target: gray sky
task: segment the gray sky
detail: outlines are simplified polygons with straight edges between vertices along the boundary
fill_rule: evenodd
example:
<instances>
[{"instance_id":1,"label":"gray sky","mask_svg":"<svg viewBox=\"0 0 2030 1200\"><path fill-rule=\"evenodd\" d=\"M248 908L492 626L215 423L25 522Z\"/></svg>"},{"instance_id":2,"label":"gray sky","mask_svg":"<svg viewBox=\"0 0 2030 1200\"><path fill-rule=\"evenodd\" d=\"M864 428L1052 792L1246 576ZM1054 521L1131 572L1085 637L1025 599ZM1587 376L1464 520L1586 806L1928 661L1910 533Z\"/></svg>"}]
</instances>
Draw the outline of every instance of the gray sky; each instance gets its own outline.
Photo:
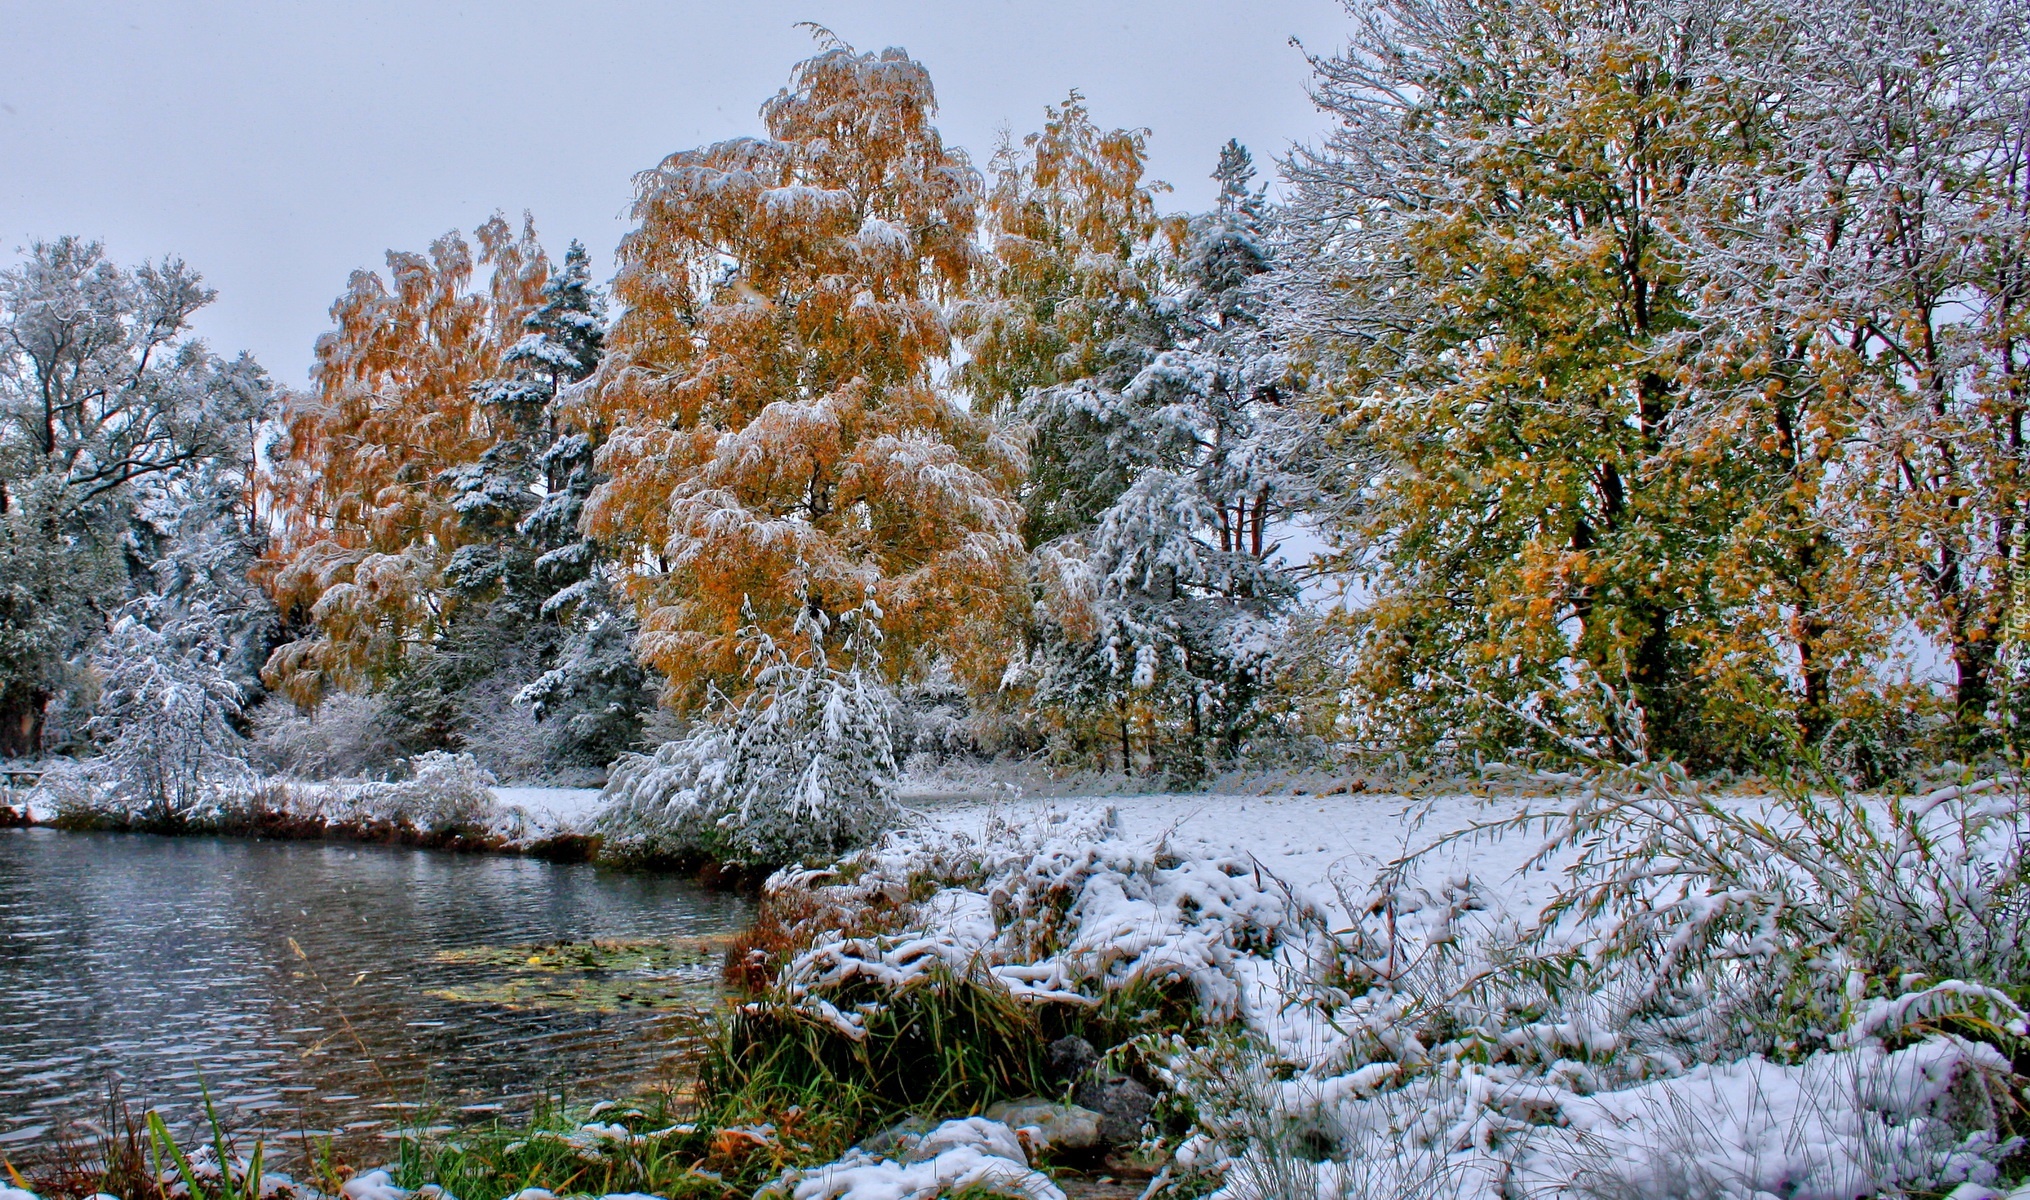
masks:
<instances>
[{"instance_id":1,"label":"gray sky","mask_svg":"<svg viewBox=\"0 0 2030 1200\"><path fill-rule=\"evenodd\" d=\"M1102 125L1150 127L1152 173L1176 186L1165 207L1203 206L1218 145L1239 136L1263 163L1323 128L1304 91L1309 71L1291 36L1315 52L1335 49L1345 21L1337 0L648 0L455 3L426 0L206 0L148 3L0 0L0 253L67 232L102 238L120 262L180 254L220 292L199 328L219 352L251 349L283 383L301 386L329 305L354 267L381 267L386 248L419 249L450 227L469 230L494 210L531 211L552 254L580 237L603 275L623 231L632 175L677 149L761 130L756 110L814 45L796 21L819 21L862 50L900 44L928 66L939 93L943 134L984 164L1003 125L1019 135L1040 125L1043 107L1078 86Z\"/></svg>"}]
</instances>

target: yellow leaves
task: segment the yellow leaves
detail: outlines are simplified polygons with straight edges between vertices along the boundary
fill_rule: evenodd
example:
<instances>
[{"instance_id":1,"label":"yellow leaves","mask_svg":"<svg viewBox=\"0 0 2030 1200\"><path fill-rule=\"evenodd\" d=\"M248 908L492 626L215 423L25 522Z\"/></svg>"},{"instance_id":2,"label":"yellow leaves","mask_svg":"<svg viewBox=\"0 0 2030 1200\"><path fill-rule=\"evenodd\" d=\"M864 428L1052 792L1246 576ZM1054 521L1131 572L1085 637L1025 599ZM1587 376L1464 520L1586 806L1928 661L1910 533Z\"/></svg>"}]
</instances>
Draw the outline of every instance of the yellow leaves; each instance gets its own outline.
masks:
<instances>
[{"instance_id":1,"label":"yellow leaves","mask_svg":"<svg viewBox=\"0 0 2030 1200\"><path fill-rule=\"evenodd\" d=\"M622 243L616 290L626 308L586 404L610 429L598 462L611 478L591 495L586 518L593 533L651 553L629 584L643 617L642 651L683 693L736 670L733 639L745 604L776 634L785 633L802 589L833 612L856 605L870 584L884 610L890 662L903 666L918 649L956 654L975 675L991 672L977 630L1002 621L1020 596L1009 449L940 390L934 375L954 350L940 304L973 276L979 181L962 155L945 148L929 119L936 107L927 72L896 50L862 56L837 43L795 69L789 86L762 107L770 138L736 140L675 154L637 180L636 227Z\"/></svg>"},{"instance_id":2,"label":"yellow leaves","mask_svg":"<svg viewBox=\"0 0 2030 1200\"><path fill-rule=\"evenodd\" d=\"M433 241L427 254L389 251L387 276L356 270L330 311L335 327L317 340L316 395L296 398L286 414L286 453L267 481L279 527L260 572L281 606L308 615L322 647L283 647L264 669L264 678L294 693L355 684L387 668L404 643L437 620L444 606L435 595L439 562L460 544L459 523L439 476L449 468L475 462L499 436L472 397L473 385L498 373L502 356L521 334L521 320L537 303L550 269L527 217L519 234L497 215L475 230L478 253L455 231ZM491 268L484 290L472 287L477 266ZM315 683L291 684L295 671L315 672Z\"/></svg>"}]
</instances>

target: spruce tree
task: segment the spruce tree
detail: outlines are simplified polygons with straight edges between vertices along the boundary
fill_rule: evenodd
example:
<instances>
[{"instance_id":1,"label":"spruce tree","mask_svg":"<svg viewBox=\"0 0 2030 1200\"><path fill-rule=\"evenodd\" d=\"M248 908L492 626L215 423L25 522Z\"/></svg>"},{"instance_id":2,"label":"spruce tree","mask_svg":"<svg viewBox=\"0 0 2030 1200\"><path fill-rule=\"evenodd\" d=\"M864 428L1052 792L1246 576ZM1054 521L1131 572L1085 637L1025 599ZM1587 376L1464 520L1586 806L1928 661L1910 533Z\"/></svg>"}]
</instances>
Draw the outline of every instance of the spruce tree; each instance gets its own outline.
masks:
<instances>
[{"instance_id":1,"label":"spruce tree","mask_svg":"<svg viewBox=\"0 0 2030 1200\"><path fill-rule=\"evenodd\" d=\"M1306 427L1288 407L1295 375L1263 321L1260 278L1273 269L1263 234L1263 206L1247 150L1230 141L1214 173L1222 186L1214 212L1191 220L1182 250L1167 262L1167 286L1159 305L1161 346L1116 394L1100 379L1082 381L1141 454L1115 461L1128 483L1085 527L1046 547L1053 587L1041 645L1030 659L1040 705L1072 715L1092 749L1105 744L1104 726L1117 736L1124 767L1132 765L1138 740L1148 763L1188 776L1239 752L1261 723L1296 588L1277 559L1277 533L1298 490L1289 466Z\"/></svg>"}]
</instances>

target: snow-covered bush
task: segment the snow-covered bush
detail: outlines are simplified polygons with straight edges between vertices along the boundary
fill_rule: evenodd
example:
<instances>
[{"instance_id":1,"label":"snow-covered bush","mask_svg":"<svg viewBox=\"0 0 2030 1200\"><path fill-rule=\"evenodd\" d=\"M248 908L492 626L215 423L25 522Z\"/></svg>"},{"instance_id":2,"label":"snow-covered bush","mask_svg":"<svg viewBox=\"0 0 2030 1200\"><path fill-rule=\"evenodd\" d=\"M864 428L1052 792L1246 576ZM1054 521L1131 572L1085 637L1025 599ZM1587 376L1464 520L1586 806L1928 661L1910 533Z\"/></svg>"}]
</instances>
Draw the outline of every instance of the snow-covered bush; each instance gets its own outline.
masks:
<instances>
[{"instance_id":1,"label":"snow-covered bush","mask_svg":"<svg viewBox=\"0 0 2030 1200\"><path fill-rule=\"evenodd\" d=\"M963 685L958 681L949 662L940 658L907 680L897 692L895 751L903 763L927 766L978 754L979 749L972 725L972 706Z\"/></svg>"},{"instance_id":2,"label":"snow-covered bush","mask_svg":"<svg viewBox=\"0 0 2030 1200\"><path fill-rule=\"evenodd\" d=\"M253 731L249 760L264 773L308 780L345 779L382 779L400 768L402 753L388 732L383 698L373 693L336 692L324 697L313 712L305 713L281 695L272 696L250 712Z\"/></svg>"},{"instance_id":3,"label":"snow-covered bush","mask_svg":"<svg viewBox=\"0 0 2030 1200\"><path fill-rule=\"evenodd\" d=\"M501 815L501 808L491 789L498 781L468 753L426 752L411 759L412 778L398 782L369 784L361 789L353 803L371 820L410 827L431 834L471 833L489 829Z\"/></svg>"},{"instance_id":4,"label":"snow-covered bush","mask_svg":"<svg viewBox=\"0 0 2030 1200\"><path fill-rule=\"evenodd\" d=\"M2010 990L2030 976L2030 811L2014 781L1990 780L1950 786L1913 798L1794 790L1759 799L1719 794L1668 769L1644 768L1606 772L1575 791L1566 805L1464 830L1434 845L1504 835L1542 838L1533 866L1564 865L1563 883L1553 901L1515 937L1477 989L1490 1017L1541 1005L1585 1021L1610 1045L1626 1074L1750 1052L1790 1054L1849 1045L1870 1036L1934 1027L1952 1013L2001 1027L2022 1019ZM1393 915L1417 858L1386 871L1364 908ZM1361 948L1367 963L1412 961L1421 952L1384 937Z\"/></svg>"},{"instance_id":5,"label":"snow-covered bush","mask_svg":"<svg viewBox=\"0 0 2030 1200\"><path fill-rule=\"evenodd\" d=\"M80 767L98 807L119 818L172 826L214 818L250 788L254 777L246 759L246 742L235 727L243 696L226 671L233 650L213 612L202 601L174 611L146 596L128 605L93 657L101 688L88 730L101 752Z\"/></svg>"},{"instance_id":6,"label":"snow-covered bush","mask_svg":"<svg viewBox=\"0 0 2030 1200\"><path fill-rule=\"evenodd\" d=\"M895 815L894 697L877 672L880 613L871 601L840 619L850 666L835 667L825 645L829 621L805 604L793 629L800 644L793 654L753 625L743 635L754 687L738 702L724 700L686 736L647 755L627 755L614 764L597 826L609 854L626 859L712 858L731 863L829 862L839 854L870 842L893 823Z\"/></svg>"}]
</instances>

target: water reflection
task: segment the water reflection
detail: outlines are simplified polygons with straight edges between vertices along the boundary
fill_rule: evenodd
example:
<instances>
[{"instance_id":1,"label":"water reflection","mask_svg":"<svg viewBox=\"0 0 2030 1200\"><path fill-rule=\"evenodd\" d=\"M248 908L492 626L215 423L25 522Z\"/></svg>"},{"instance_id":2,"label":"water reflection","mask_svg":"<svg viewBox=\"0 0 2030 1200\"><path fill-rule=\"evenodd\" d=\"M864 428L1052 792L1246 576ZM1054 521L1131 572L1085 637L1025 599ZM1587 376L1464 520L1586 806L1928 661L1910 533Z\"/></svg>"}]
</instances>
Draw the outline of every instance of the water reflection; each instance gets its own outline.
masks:
<instances>
[{"instance_id":1,"label":"water reflection","mask_svg":"<svg viewBox=\"0 0 2030 1200\"><path fill-rule=\"evenodd\" d=\"M566 941L700 938L732 933L747 917L745 902L677 880L520 859L343 845L0 830L0 1149L46 1143L63 1120L100 1111L112 1079L134 1100L183 1123L196 1117L202 1087L242 1128L337 1134L343 1142L370 1138L406 1117L401 1105L422 1100L448 1108L518 1107L568 1084L579 1095L622 1092L672 1071L670 1038L685 1018L665 1007L687 970L708 1003L711 965L656 959L656 987L624 992L610 985L590 1003L498 1002L528 990L501 986L503 955L445 952Z\"/></svg>"}]
</instances>

